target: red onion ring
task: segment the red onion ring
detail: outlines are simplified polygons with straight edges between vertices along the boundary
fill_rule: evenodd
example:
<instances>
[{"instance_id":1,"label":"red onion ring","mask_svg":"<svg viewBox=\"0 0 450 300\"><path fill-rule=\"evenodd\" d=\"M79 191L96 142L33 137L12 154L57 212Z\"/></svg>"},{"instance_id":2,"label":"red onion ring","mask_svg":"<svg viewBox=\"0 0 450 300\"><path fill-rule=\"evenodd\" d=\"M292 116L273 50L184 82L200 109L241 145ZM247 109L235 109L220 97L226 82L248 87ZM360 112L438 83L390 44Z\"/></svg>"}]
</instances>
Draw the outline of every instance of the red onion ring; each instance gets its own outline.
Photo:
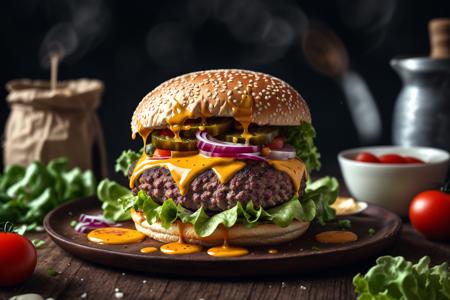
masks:
<instances>
[{"instance_id":1,"label":"red onion ring","mask_svg":"<svg viewBox=\"0 0 450 300\"><path fill-rule=\"evenodd\" d=\"M202 132L198 131L196 134L197 142L197 147L201 150L213 153L235 153L233 154L242 153L252 153L259 152L259 146L250 145L238 144L221 141L215 139L210 137L206 131Z\"/></svg>"},{"instance_id":2,"label":"red onion ring","mask_svg":"<svg viewBox=\"0 0 450 300\"><path fill-rule=\"evenodd\" d=\"M261 161L263 161L267 162L267 159L259 155L259 152L249 153L224 153L210 152L201 150L198 152L202 155L210 157L221 157L228 158L245 159Z\"/></svg>"},{"instance_id":3,"label":"red onion ring","mask_svg":"<svg viewBox=\"0 0 450 300\"><path fill-rule=\"evenodd\" d=\"M294 147L290 145L285 145L283 148L279 149L275 149L271 150L268 157L269 159L280 160L286 160L296 158L296 152Z\"/></svg>"},{"instance_id":4,"label":"red onion ring","mask_svg":"<svg viewBox=\"0 0 450 300\"><path fill-rule=\"evenodd\" d=\"M76 224L74 228L76 232L82 233L86 233L90 231L95 229L100 228L115 226L121 226L121 224L117 224L109 220L108 220L101 215L91 215L81 214L79 218L79 222Z\"/></svg>"}]
</instances>

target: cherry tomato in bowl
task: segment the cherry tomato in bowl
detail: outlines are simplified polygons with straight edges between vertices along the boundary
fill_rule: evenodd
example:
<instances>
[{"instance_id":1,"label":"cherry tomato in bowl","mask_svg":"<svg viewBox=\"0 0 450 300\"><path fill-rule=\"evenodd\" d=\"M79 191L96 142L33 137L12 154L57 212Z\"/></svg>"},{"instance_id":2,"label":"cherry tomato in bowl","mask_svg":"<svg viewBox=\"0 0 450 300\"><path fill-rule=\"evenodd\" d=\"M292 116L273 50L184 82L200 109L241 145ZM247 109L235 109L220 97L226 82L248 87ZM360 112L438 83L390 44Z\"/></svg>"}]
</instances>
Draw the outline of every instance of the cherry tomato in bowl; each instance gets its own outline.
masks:
<instances>
[{"instance_id":1,"label":"cherry tomato in bowl","mask_svg":"<svg viewBox=\"0 0 450 300\"><path fill-rule=\"evenodd\" d=\"M417 163L421 164L425 163L424 161L415 157L409 156L405 156L403 157L407 164L408 163Z\"/></svg>"},{"instance_id":2,"label":"cherry tomato in bowl","mask_svg":"<svg viewBox=\"0 0 450 300\"><path fill-rule=\"evenodd\" d=\"M402 164L406 163L406 160L401 156L397 154L384 154L379 157L380 162L386 164Z\"/></svg>"},{"instance_id":3,"label":"cherry tomato in bowl","mask_svg":"<svg viewBox=\"0 0 450 300\"><path fill-rule=\"evenodd\" d=\"M32 243L26 238L18 234L9 232L0 232L0 286L12 286L21 283L32 275L36 266L37 260L37 255L36 250Z\"/></svg>"},{"instance_id":4,"label":"cherry tomato in bowl","mask_svg":"<svg viewBox=\"0 0 450 300\"><path fill-rule=\"evenodd\" d=\"M357 161L371 163L380 163L380 161L377 156L369 152L362 152L358 154L355 159Z\"/></svg>"},{"instance_id":5,"label":"cherry tomato in bowl","mask_svg":"<svg viewBox=\"0 0 450 300\"><path fill-rule=\"evenodd\" d=\"M441 240L450 240L450 195L447 190L440 191L438 190L430 190L417 194L411 203L409 210L409 215L411 223L414 227L417 230L430 239Z\"/></svg>"}]
</instances>

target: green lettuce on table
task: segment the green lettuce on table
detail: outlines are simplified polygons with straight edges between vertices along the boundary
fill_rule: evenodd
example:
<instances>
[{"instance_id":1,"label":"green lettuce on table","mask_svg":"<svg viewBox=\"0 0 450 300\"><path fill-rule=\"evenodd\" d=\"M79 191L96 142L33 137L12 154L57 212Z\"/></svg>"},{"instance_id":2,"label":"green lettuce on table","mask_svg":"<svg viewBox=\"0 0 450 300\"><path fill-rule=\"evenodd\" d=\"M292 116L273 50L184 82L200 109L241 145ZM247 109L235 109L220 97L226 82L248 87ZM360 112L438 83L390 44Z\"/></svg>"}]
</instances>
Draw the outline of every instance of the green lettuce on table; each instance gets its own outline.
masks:
<instances>
[{"instance_id":1,"label":"green lettuce on table","mask_svg":"<svg viewBox=\"0 0 450 300\"><path fill-rule=\"evenodd\" d=\"M382 256L377 259L376 264L365 275L357 274L353 279L355 291L358 295L358 300L392 300L396 299L405 300L419 300L424 299L431 300L450 299L450 273L446 262L430 268L430 258L426 256L420 259L418 263L414 264L402 257Z\"/></svg>"},{"instance_id":2,"label":"green lettuce on table","mask_svg":"<svg viewBox=\"0 0 450 300\"><path fill-rule=\"evenodd\" d=\"M155 201L142 190L135 197L131 191L117 183L106 179L99 184L97 192L98 197L102 203L103 213L105 217L114 221L121 221L130 219L129 209L133 208L141 210L150 224L160 220L162 226L167 228L178 219L185 223L193 224L196 233L203 237L212 234L220 224L230 227L236 224L242 224L248 227L252 227L264 223L273 223L281 227L285 227L291 224L294 220L309 221L316 219L322 224L335 218L335 212L330 206L338 196L338 183L336 179L331 177L324 177L307 185L302 201L295 197L283 204L266 210L261 207L256 208L251 201L244 205L239 202L232 208L210 216L201 208L193 212L184 208L180 205L169 199L160 204Z\"/></svg>"},{"instance_id":3,"label":"green lettuce on table","mask_svg":"<svg viewBox=\"0 0 450 300\"><path fill-rule=\"evenodd\" d=\"M63 158L59 158L51 161L46 165L36 161L26 167L14 165L5 168L4 172L0 176L0 221L8 221L18 225L21 231L32 230L37 224L41 224L46 214L52 209L62 203L78 197L94 195L96 190L96 181L92 171L81 171L79 168L67 169L67 159Z\"/></svg>"}]
</instances>

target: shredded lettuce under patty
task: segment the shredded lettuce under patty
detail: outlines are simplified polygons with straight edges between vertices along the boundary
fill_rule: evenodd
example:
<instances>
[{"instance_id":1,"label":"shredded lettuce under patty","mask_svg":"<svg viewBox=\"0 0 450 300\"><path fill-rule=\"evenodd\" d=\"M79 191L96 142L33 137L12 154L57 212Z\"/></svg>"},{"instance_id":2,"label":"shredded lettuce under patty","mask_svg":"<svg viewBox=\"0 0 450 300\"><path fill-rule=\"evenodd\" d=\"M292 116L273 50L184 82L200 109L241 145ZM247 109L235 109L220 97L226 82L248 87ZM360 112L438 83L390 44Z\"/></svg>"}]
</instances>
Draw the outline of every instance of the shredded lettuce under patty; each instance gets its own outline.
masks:
<instances>
[{"instance_id":1,"label":"shredded lettuce under patty","mask_svg":"<svg viewBox=\"0 0 450 300\"><path fill-rule=\"evenodd\" d=\"M272 223L282 227L288 227L294 220L303 221L311 221L316 218L322 224L335 218L335 212L330 206L338 196L338 184L336 179L331 177L325 177L307 185L302 201L295 197L283 204L266 210L261 207L256 208L250 200L245 206L238 202L233 208L209 216L202 207L193 212L178 205L171 199L165 200L162 205L157 203L142 190L135 196L126 188L115 182L105 179L99 185L97 193L99 199L103 202L102 206L105 217L114 221L122 221L130 218L129 210L132 208L142 211L150 224L159 221L163 227L168 228L177 220L192 224L197 234L203 237L211 235L221 223L226 227L231 227L236 224L242 224L248 227L253 227L259 224Z\"/></svg>"}]
</instances>

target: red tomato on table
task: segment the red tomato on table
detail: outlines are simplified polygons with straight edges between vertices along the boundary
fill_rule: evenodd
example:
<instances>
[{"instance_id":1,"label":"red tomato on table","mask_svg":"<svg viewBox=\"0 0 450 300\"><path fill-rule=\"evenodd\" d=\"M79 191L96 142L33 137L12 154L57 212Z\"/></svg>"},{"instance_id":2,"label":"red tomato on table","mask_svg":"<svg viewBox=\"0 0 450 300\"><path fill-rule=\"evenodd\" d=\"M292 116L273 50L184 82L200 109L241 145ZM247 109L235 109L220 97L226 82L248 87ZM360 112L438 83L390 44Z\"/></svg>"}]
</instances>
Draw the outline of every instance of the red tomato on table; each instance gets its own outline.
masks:
<instances>
[{"instance_id":1,"label":"red tomato on table","mask_svg":"<svg viewBox=\"0 0 450 300\"><path fill-rule=\"evenodd\" d=\"M362 162L373 163L380 163L380 161L377 156L369 152L361 152L356 156L355 160Z\"/></svg>"},{"instance_id":2,"label":"red tomato on table","mask_svg":"<svg viewBox=\"0 0 450 300\"><path fill-rule=\"evenodd\" d=\"M420 232L424 234L427 238L441 240L450 239L450 194L436 190L430 190L421 193L414 197L409 209L409 215L412 225Z\"/></svg>"},{"instance_id":3,"label":"red tomato on table","mask_svg":"<svg viewBox=\"0 0 450 300\"><path fill-rule=\"evenodd\" d=\"M10 286L15 285L25 280L33 274L37 261L37 257L36 250L32 243L26 238L16 233L0 232L0 286Z\"/></svg>"}]
</instances>

